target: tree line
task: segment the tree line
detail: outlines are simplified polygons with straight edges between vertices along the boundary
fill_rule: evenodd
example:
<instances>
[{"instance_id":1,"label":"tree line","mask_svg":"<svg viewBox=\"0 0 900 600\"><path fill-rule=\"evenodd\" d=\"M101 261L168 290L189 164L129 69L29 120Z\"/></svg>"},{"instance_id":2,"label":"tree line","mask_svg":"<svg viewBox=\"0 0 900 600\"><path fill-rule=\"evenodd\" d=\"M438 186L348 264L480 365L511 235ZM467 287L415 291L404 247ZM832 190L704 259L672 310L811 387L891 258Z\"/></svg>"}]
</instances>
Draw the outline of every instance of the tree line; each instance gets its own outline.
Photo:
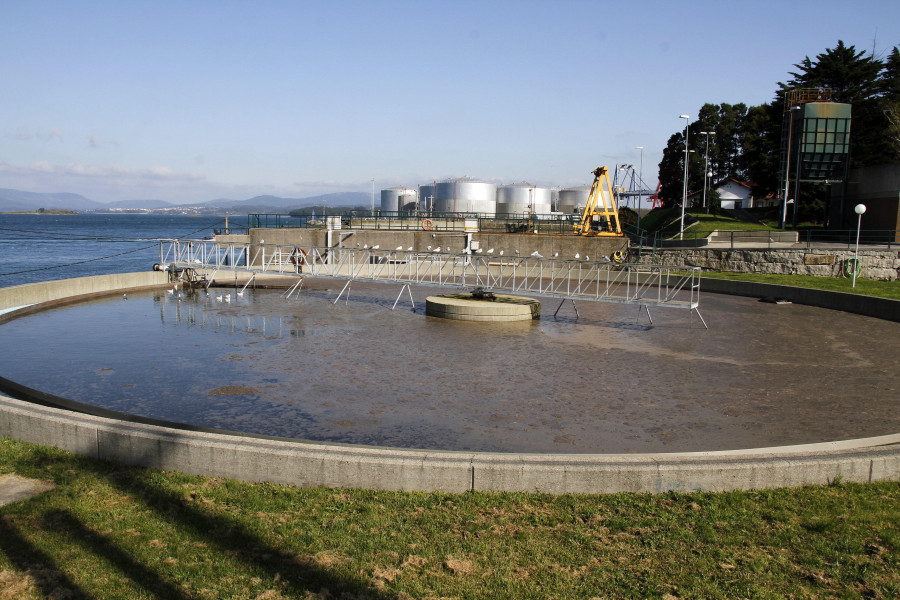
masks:
<instances>
[{"instance_id":1,"label":"tree line","mask_svg":"<svg viewBox=\"0 0 900 600\"><path fill-rule=\"evenodd\" d=\"M688 126L689 160L688 193L702 189L706 162L707 138L711 183L732 178L752 184L755 197L780 196L781 143L786 91L797 88L831 88L833 102L852 104L850 168L900 162L900 49L895 46L884 59L838 41L837 45L811 58L807 56L795 66L787 82L778 82L772 102L749 107L744 104L704 104L698 112L698 117ZM683 130L670 136L659 166L660 192L665 207L681 204L684 175L685 135ZM822 220L822 198L828 193L825 185L805 185L798 203L801 218ZM709 137L700 132L714 132Z\"/></svg>"}]
</instances>

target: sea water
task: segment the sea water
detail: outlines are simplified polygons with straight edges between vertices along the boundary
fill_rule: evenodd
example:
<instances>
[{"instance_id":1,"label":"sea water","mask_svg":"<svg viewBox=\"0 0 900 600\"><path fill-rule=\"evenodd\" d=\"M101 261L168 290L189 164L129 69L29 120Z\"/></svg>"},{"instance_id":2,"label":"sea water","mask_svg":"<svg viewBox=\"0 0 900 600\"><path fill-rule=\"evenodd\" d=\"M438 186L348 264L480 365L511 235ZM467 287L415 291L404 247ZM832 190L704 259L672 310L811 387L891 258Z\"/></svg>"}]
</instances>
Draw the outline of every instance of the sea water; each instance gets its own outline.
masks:
<instances>
[{"instance_id":1,"label":"sea water","mask_svg":"<svg viewBox=\"0 0 900 600\"><path fill-rule=\"evenodd\" d=\"M199 239L213 235L214 229L224 227L224 217L206 216L111 214L88 214L66 215L0 214L0 287L86 276L151 270L153 264L159 261L159 244L156 239L176 238Z\"/></svg>"}]
</instances>

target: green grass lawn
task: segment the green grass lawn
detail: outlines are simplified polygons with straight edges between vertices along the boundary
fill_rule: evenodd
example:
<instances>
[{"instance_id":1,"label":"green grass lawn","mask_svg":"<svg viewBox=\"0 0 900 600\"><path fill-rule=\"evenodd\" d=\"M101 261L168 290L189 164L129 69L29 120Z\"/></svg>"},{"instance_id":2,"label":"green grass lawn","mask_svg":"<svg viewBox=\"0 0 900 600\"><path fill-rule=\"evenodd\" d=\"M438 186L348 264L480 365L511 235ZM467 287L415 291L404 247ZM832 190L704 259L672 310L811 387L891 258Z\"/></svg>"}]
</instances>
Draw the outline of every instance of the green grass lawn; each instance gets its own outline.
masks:
<instances>
[{"instance_id":1,"label":"green grass lawn","mask_svg":"<svg viewBox=\"0 0 900 600\"><path fill-rule=\"evenodd\" d=\"M57 487L32 499L0 508L0 598L241 598L261 600L292 598L664 598L894 598L900 596L900 487L897 483L851 484L751 492L588 495L402 493L253 484L114 465L8 439L0 441L0 471L53 481Z\"/></svg>"},{"instance_id":2,"label":"green grass lawn","mask_svg":"<svg viewBox=\"0 0 900 600\"><path fill-rule=\"evenodd\" d=\"M808 275L786 275L704 271L702 277L748 281L817 289L866 295L900 300L900 280L890 281L885 281L856 278L856 288L851 287L852 283L852 278L824 277Z\"/></svg>"},{"instance_id":3,"label":"green grass lawn","mask_svg":"<svg viewBox=\"0 0 900 600\"><path fill-rule=\"evenodd\" d=\"M723 214L715 215L691 211L690 214L700 221L688 230L693 237L706 237L715 230L744 231L773 230L769 225L741 221Z\"/></svg>"}]
</instances>

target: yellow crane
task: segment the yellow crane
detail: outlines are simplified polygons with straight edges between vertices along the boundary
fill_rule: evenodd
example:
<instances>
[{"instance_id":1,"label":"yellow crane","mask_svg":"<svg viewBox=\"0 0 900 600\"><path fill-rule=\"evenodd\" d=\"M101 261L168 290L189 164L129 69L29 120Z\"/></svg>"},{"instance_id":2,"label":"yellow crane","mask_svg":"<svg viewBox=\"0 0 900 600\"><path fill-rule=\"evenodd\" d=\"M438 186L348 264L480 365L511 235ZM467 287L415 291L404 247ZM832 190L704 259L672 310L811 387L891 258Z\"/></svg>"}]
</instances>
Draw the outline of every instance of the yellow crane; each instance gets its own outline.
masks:
<instances>
[{"instance_id":1,"label":"yellow crane","mask_svg":"<svg viewBox=\"0 0 900 600\"><path fill-rule=\"evenodd\" d=\"M586 236L611 236L620 237L624 235L619 220L607 167L601 166L593 171L595 177L591 189L588 201L579 221L573 225L576 233Z\"/></svg>"}]
</instances>

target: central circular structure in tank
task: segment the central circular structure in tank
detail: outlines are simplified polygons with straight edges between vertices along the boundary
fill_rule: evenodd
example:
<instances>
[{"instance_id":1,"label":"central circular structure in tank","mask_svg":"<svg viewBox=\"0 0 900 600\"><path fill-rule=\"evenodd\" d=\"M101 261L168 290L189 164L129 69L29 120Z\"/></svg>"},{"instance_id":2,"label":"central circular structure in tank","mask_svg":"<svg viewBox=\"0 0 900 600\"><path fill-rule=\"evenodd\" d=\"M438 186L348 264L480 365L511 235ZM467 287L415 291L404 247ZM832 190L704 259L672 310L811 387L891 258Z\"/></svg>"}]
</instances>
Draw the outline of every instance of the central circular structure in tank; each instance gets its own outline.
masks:
<instances>
[{"instance_id":1,"label":"central circular structure in tank","mask_svg":"<svg viewBox=\"0 0 900 600\"><path fill-rule=\"evenodd\" d=\"M301 295L285 301L280 291L220 289L180 295L164 289L100 297L10 320L0 325L5 347L17 349L0 355L0 376L43 392L108 409L196 426L293 439L443 450L595 454L708 451L811 443L892 434L900 430L900 398L895 356L900 348L900 323L800 305L765 304L750 298L704 294L704 312L710 330L692 324L683 310L655 310L653 327L641 319L636 306L587 302L554 318L504 323L475 323L428 317L420 309L430 288L412 289L417 310L389 310L397 298L397 286L354 282L350 300L332 304L344 281L310 280Z\"/></svg>"},{"instance_id":2,"label":"central circular structure in tank","mask_svg":"<svg viewBox=\"0 0 900 600\"><path fill-rule=\"evenodd\" d=\"M425 315L434 317L466 321L489 322L501 322L524 321L539 319L541 312L541 303L537 300L525 297L480 292L472 294L459 294L432 296L426 297L426 304Z\"/></svg>"}]
</instances>

